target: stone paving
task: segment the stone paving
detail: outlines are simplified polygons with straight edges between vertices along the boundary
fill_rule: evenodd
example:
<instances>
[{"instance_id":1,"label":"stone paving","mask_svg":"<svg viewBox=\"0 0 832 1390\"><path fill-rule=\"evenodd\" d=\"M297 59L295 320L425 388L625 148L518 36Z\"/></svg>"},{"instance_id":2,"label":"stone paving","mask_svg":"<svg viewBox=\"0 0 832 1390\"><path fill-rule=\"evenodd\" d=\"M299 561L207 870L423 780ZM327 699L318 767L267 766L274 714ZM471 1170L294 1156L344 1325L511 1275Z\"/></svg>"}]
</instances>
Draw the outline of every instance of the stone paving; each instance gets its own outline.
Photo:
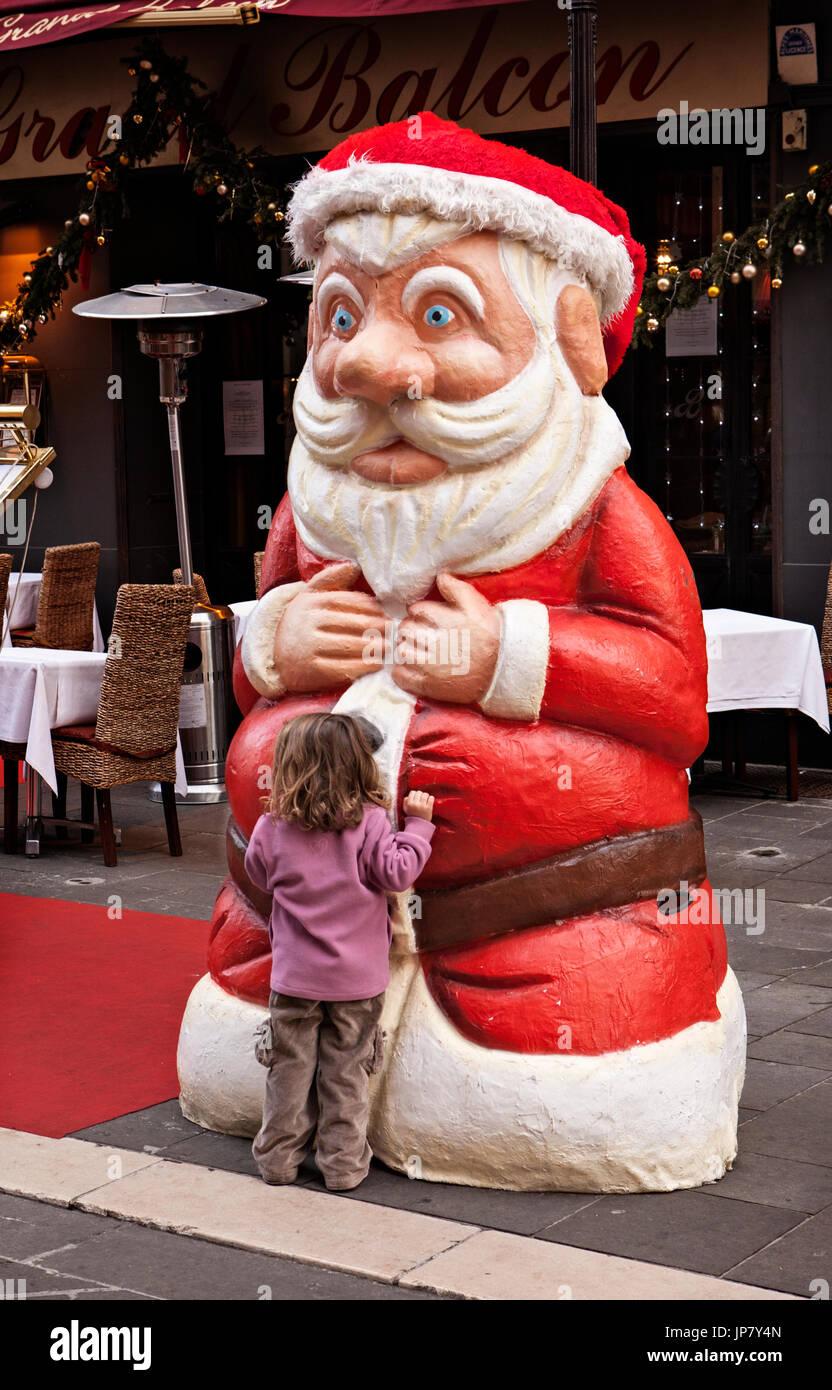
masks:
<instances>
[{"instance_id":1,"label":"stone paving","mask_svg":"<svg viewBox=\"0 0 832 1390\"><path fill-rule=\"evenodd\" d=\"M375 1166L365 1184L344 1200L382 1205L545 1241L699 1273L810 1298L832 1281L832 801L783 802L709 796L696 800L706 825L710 877L717 888L751 890L755 917L758 889L765 889L765 928L754 922L728 924L729 955L745 994L749 1031L749 1064L740 1117L740 1152L734 1169L720 1182L695 1191L631 1196L501 1192L422 1183ZM252 1287L269 1286L277 1299L438 1297L268 1256L235 1250L80 1212L68 1212L20 1197L0 1196L0 1278L20 1277L6 1266L37 1254L32 1276L42 1297L253 1298ZM166 852L161 808L150 803L143 788L114 793L114 819L124 828L118 868L105 871L98 847L48 841L39 861L7 856L0 863L0 889L8 891L102 903L117 892L126 907L208 920L224 868L225 806L180 809L185 857L172 862ZM76 1137L240 1174L255 1174L248 1140L207 1133L182 1118L175 1099L79 1132ZM311 1192L324 1189L311 1163L300 1180Z\"/></svg>"}]
</instances>

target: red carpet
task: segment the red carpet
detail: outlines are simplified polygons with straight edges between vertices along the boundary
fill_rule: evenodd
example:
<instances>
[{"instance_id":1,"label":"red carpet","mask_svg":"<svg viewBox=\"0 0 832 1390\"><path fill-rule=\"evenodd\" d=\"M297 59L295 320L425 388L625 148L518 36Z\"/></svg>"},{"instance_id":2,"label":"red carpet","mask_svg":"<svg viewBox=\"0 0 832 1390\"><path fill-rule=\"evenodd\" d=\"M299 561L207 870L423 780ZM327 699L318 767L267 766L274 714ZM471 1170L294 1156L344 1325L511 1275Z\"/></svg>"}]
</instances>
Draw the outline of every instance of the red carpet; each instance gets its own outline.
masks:
<instances>
[{"instance_id":1,"label":"red carpet","mask_svg":"<svg viewBox=\"0 0 832 1390\"><path fill-rule=\"evenodd\" d=\"M178 1096L176 1049L180 1023L189 991L205 970L209 922L125 910L121 919L111 920L107 907L0 893L0 1126L56 1137Z\"/></svg>"}]
</instances>

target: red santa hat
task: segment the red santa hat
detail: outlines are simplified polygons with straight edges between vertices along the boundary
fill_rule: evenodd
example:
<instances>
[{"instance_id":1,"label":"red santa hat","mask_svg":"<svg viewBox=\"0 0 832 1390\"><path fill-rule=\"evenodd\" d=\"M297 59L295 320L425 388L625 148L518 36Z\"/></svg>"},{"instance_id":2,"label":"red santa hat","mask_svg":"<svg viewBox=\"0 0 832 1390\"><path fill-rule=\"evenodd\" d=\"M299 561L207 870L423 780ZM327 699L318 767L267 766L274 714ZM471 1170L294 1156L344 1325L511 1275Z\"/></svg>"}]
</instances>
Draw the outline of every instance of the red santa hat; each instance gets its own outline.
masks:
<instances>
[{"instance_id":1,"label":"red santa hat","mask_svg":"<svg viewBox=\"0 0 832 1390\"><path fill-rule=\"evenodd\" d=\"M584 279L598 296L609 371L615 371L629 344L646 262L644 248L631 238L627 214L592 185L518 148L490 140L426 111L417 117L359 132L337 145L296 185L288 212L288 237L298 261L313 264L322 252L327 225L337 217L370 210L392 213L428 212L439 219L462 224L471 231L492 230L525 243Z\"/></svg>"}]
</instances>

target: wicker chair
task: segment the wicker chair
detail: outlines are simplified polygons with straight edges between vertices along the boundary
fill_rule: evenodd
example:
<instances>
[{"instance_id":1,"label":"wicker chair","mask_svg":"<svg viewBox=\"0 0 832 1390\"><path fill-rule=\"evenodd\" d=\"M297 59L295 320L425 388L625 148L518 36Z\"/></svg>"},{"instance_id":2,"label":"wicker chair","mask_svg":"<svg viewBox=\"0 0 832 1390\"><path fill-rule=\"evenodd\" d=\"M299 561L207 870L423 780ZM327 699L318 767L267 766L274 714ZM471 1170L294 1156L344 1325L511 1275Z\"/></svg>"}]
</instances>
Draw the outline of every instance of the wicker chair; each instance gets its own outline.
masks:
<instances>
[{"instance_id":1,"label":"wicker chair","mask_svg":"<svg viewBox=\"0 0 832 1390\"><path fill-rule=\"evenodd\" d=\"M13 561L13 557L9 554L3 552L0 556L0 629L4 628L6 618L5 607L7 598L9 581Z\"/></svg>"},{"instance_id":2,"label":"wicker chair","mask_svg":"<svg viewBox=\"0 0 832 1390\"><path fill-rule=\"evenodd\" d=\"M255 587L255 597L260 598L260 592L262 569L265 551L256 551L253 556Z\"/></svg>"},{"instance_id":3,"label":"wicker chair","mask_svg":"<svg viewBox=\"0 0 832 1390\"><path fill-rule=\"evenodd\" d=\"M195 602L210 607L210 600L206 585L202 576L195 572L193 576L193 587L196 595ZM176 568L173 572L173 584L180 587L183 583L183 577L181 568Z\"/></svg>"},{"instance_id":4,"label":"wicker chair","mask_svg":"<svg viewBox=\"0 0 832 1390\"><path fill-rule=\"evenodd\" d=\"M93 616L100 550L98 541L80 544L47 548L45 553L35 628L12 631L12 644L17 647L35 647L92 651L94 643Z\"/></svg>"},{"instance_id":5,"label":"wicker chair","mask_svg":"<svg viewBox=\"0 0 832 1390\"><path fill-rule=\"evenodd\" d=\"M78 778L83 786L95 788L104 863L111 868L117 862L110 799L110 788L141 780L160 780L170 855L182 855L174 790L180 683L195 594L193 586L147 585L123 585L118 592L109 651L105 667L96 725L62 727L51 732L57 773Z\"/></svg>"}]
</instances>

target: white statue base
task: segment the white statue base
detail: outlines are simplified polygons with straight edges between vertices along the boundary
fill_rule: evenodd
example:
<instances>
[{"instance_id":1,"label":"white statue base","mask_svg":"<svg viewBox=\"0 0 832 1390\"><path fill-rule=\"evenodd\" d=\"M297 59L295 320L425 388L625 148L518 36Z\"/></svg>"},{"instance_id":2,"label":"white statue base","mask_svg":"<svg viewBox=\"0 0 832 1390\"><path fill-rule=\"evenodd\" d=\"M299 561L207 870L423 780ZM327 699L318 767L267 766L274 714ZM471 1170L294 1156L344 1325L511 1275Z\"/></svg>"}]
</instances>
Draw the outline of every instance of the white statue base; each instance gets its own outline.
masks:
<instances>
[{"instance_id":1,"label":"white statue base","mask_svg":"<svg viewBox=\"0 0 832 1390\"><path fill-rule=\"evenodd\" d=\"M414 957L395 957L382 1023L388 1035L383 1071L372 1078L370 1139L375 1155L391 1168L425 1180L505 1189L586 1192L666 1191L697 1186L720 1179L736 1157L737 1110L744 1077L746 1033L744 1005L736 979L730 968L717 997L720 1020L695 1024L667 1040L601 1056L532 1055L480 1048L463 1037L444 1016L428 993L421 969ZM194 987L186 1009L177 1050L182 1112L197 1125L227 1133L253 1137L260 1125L266 1073L254 1057L254 1033L267 1011L227 993L206 975Z\"/></svg>"}]
</instances>

